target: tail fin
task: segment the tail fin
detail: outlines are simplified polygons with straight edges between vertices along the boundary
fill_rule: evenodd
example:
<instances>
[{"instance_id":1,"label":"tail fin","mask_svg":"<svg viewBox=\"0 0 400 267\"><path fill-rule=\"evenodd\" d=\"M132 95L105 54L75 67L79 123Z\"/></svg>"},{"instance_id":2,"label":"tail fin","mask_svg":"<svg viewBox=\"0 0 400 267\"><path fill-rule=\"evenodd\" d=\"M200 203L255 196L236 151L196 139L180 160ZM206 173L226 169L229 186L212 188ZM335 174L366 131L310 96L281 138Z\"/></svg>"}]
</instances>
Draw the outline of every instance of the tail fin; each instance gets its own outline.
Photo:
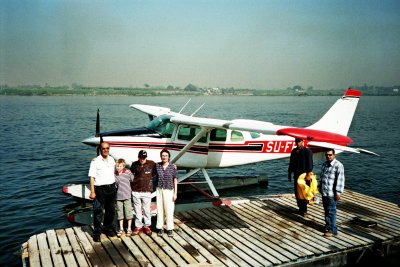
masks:
<instances>
[{"instance_id":1,"label":"tail fin","mask_svg":"<svg viewBox=\"0 0 400 267\"><path fill-rule=\"evenodd\" d=\"M321 130L335 133L343 135L347 135L361 94L361 92L350 88L349 87L344 96L337 100L336 102L320 120L314 124L308 127L308 129Z\"/></svg>"}]
</instances>

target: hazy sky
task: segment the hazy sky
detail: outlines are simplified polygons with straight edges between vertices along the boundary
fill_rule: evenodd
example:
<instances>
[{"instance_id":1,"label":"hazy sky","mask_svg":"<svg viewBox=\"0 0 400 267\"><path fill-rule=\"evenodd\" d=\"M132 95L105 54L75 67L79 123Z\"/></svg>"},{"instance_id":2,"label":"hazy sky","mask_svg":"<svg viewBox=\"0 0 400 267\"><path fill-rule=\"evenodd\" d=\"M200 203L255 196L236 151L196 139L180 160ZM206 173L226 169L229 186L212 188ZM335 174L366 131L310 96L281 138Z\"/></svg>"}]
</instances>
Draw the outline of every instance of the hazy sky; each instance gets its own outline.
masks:
<instances>
[{"instance_id":1,"label":"hazy sky","mask_svg":"<svg viewBox=\"0 0 400 267\"><path fill-rule=\"evenodd\" d=\"M69 85L77 83L89 86L142 86L146 83L152 86L185 86L190 83L199 86L272 89L300 85L306 88L311 85L316 89L345 88L350 85L378 85L391 86L400 84L400 1L370 0L351 1L299 0L295 1L209 0L186 1L110 0L0 0L1 32L0 39L0 84L16 85L31 84Z\"/></svg>"}]
</instances>

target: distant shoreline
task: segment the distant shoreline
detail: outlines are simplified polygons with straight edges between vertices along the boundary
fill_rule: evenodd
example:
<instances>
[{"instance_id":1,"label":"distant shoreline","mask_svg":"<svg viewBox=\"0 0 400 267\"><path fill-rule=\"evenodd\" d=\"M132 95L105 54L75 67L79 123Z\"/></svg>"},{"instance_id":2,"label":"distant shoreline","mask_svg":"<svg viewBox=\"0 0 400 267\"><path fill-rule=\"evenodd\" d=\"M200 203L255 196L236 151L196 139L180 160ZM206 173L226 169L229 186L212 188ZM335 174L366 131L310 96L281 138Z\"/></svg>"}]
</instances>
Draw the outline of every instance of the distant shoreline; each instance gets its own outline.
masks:
<instances>
[{"instance_id":1,"label":"distant shoreline","mask_svg":"<svg viewBox=\"0 0 400 267\"><path fill-rule=\"evenodd\" d=\"M177 89L172 90L156 88L113 88L91 87L72 88L68 87L45 87L35 86L7 87L0 87L0 95L27 96L179 96L177 95L186 96L342 96L346 89L317 90L315 89L308 90L298 89L273 89L269 90L241 89L235 89L231 88L227 89L222 88L212 89L201 89L201 88L193 90ZM399 90L394 87L374 87L363 88L351 87L362 91L363 95L380 96L399 96Z\"/></svg>"}]
</instances>

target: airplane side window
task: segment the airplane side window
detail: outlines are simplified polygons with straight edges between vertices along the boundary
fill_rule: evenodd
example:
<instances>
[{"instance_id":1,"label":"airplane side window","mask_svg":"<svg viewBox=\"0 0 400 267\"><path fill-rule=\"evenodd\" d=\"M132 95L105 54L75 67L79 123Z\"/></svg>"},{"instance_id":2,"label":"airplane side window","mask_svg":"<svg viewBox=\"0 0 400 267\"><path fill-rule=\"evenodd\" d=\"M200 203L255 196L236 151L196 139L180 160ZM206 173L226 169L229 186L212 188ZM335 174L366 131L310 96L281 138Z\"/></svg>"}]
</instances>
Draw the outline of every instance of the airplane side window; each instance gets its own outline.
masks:
<instances>
[{"instance_id":1,"label":"airplane side window","mask_svg":"<svg viewBox=\"0 0 400 267\"><path fill-rule=\"evenodd\" d=\"M256 139L260 137L261 135L261 134L253 132L250 132L250 134L252 138L252 139Z\"/></svg>"},{"instance_id":2,"label":"airplane side window","mask_svg":"<svg viewBox=\"0 0 400 267\"><path fill-rule=\"evenodd\" d=\"M167 123L165 128L163 132L161 133L165 136L169 138L171 137L174 130L175 125L171 123Z\"/></svg>"},{"instance_id":3,"label":"airplane side window","mask_svg":"<svg viewBox=\"0 0 400 267\"><path fill-rule=\"evenodd\" d=\"M244 139L242 133L237 131L232 131L231 134L231 141L243 141Z\"/></svg>"},{"instance_id":4,"label":"airplane side window","mask_svg":"<svg viewBox=\"0 0 400 267\"><path fill-rule=\"evenodd\" d=\"M193 138L191 138L191 133L190 128L183 126L181 127L180 127L178 135L178 139L183 140L189 141Z\"/></svg>"},{"instance_id":5,"label":"airplane side window","mask_svg":"<svg viewBox=\"0 0 400 267\"><path fill-rule=\"evenodd\" d=\"M228 132L224 129L212 129L210 135L210 141L226 141L227 133Z\"/></svg>"},{"instance_id":6,"label":"airplane side window","mask_svg":"<svg viewBox=\"0 0 400 267\"><path fill-rule=\"evenodd\" d=\"M179 128L178 137L178 139L187 141L191 141L201 130L201 128L195 127L194 127L183 126ZM206 143L207 141L208 134L207 134L200 138L198 142Z\"/></svg>"},{"instance_id":7,"label":"airplane side window","mask_svg":"<svg viewBox=\"0 0 400 267\"><path fill-rule=\"evenodd\" d=\"M207 133L201 137L198 141L198 142L205 143L207 142L208 133ZM201 128L195 128L195 135L197 135L201 130Z\"/></svg>"}]
</instances>

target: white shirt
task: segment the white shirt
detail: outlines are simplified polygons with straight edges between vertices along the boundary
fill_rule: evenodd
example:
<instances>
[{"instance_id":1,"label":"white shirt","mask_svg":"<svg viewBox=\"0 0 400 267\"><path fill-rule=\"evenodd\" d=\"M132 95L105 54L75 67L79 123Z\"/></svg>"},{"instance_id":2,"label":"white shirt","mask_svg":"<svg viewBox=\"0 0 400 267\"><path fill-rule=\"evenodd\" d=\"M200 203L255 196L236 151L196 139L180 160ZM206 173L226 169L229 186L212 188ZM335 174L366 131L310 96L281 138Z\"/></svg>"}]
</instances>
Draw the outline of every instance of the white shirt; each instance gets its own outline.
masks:
<instances>
[{"instance_id":1,"label":"white shirt","mask_svg":"<svg viewBox=\"0 0 400 267\"><path fill-rule=\"evenodd\" d=\"M91 162L89 171L88 176L90 177L94 177L94 185L97 186L106 185L115 183L115 160L110 156L109 155L107 159L104 159L100 154L99 156L92 160Z\"/></svg>"}]
</instances>

